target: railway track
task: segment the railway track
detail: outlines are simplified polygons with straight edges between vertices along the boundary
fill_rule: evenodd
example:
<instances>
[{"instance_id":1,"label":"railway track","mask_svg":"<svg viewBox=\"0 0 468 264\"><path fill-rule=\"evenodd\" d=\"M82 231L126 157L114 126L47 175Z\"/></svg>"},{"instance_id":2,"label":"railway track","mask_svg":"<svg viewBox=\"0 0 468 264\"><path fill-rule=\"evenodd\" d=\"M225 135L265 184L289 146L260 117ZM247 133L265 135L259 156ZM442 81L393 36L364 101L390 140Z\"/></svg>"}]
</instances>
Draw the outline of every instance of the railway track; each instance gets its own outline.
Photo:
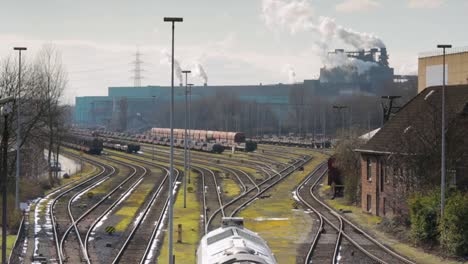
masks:
<instances>
[{"instance_id":1,"label":"railway track","mask_svg":"<svg viewBox=\"0 0 468 264\"><path fill-rule=\"evenodd\" d=\"M243 209L256 199L258 198L267 191L279 183L301 166L310 161L311 157L305 158L307 159L297 161L286 168L272 175L258 184L255 184L255 188L250 189L233 199L229 202L224 204L221 208L216 211L207 223L207 226L204 228L208 231L212 230L218 227L215 223L219 223L222 221L215 221L216 217L220 220L221 217L225 215L228 216L233 217L239 213ZM220 213L224 211L224 215Z\"/></svg>"},{"instance_id":2,"label":"railway track","mask_svg":"<svg viewBox=\"0 0 468 264\"><path fill-rule=\"evenodd\" d=\"M86 179L78 179L70 182L56 189L37 202L34 212L35 216L34 229L34 248L31 256L33 261L44 259L48 259L52 263L57 263L61 262L60 256L57 254L56 245L57 225L55 217L53 217L52 209L59 197L60 196L67 192L73 191L76 186L86 185L95 179L102 176L105 172L105 167L93 165L93 170Z\"/></svg>"},{"instance_id":3,"label":"railway track","mask_svg":"<svg viewBox=\"0 0 468 264\"><path fill-rule=\"evenodd\" d=\"M157 252L160 245L162 230L164 226L169 198L167 194L169 190L167 184L162 184L158 190L151 198L149 204L138 218L139 220L133 225L135 226L126 238L115 257L113 258L112 263L154 263ZM121 154L113 154L114 156L124 158L130 161L151 166L160 166L152 162L143 160L143 159L134 156ZM179 170L175 169L176 180L174 181L173 192L175 192L177 187L180 176ZM163 183L167 181L168 175L166 172ZM158 199L162 197L164 199Z\"/></svg>"},{"instance_id":4,"label":"railway track","mask_svg":"<svg viewBox=\"0 0 468 264\"><path fill-rule=\"evenodd\" d=\"M389 264L400 263L414 263L383 245L368 234L321 201L316 193L320 182L327 171L327 164L322 164L306 177L296 189L296 194L298 198L307 208L311 210L317 215L319 222L318 228L316 228L313 240L307 255L304 260L304 264L329 262L336 263L375 263Z\"/></svg>"}]
</instances>

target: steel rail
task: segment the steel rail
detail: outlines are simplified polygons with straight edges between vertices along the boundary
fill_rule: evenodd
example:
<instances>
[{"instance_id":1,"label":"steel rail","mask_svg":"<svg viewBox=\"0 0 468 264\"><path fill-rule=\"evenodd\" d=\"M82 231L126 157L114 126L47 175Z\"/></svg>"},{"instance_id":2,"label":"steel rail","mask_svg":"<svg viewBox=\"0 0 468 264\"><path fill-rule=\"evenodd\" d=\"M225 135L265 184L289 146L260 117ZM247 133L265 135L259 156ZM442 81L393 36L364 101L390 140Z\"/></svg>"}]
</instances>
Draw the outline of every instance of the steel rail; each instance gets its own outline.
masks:
<instances>
[{"instance_id":1,"label":"steel rail","mask_svg":"<svg viewBox=\"0 0 468 264\"><path fill-rule=\"evenodd\" d=\"M58 200L70 192L81 187L82 186L92 181L101 176L106 172L106 168L97 162L90 160L86 158L80 157L77 155L66 152L68 155L80 158L85 160L88 162L101 168L101 171L97 174L83 181L59 194L57 197L56 196L51 204L50 202L49 209L54 238L58 261L61 264L63 263L63 257L61 253L61 249L59 241L57 227L53 208L54 208ZM72 182L58 190L53 192L53 194L70 186L76 182ZM113 172L107 174L111 175Z\"/></svg>"}]
</instances>

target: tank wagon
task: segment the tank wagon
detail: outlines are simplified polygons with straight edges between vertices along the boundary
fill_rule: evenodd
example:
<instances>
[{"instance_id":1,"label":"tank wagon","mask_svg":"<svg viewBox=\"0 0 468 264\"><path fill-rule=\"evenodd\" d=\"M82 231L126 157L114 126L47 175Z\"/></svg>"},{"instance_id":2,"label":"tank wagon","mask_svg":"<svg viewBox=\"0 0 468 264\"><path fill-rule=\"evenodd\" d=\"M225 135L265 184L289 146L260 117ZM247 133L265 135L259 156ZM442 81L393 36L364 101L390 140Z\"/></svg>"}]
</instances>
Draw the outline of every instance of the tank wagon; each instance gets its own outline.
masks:
<instances>
[{"instance_id":1,"label":"tank wagon","mask_svg":"<svg viewBox=\"0 0 468 264\"><path fill-rule=\"evenodd\" d=\"M214 230L205 235L201 240L197 252L197 264L222 264L235 263L270 264L277 264L272 252L265 241L255 233L243 227L243 218L233 217L225 217L222 221L222 227Z\"/></svg>"},{"instance_id":2,"label":"tank wagon","mask_svg":"<svg viewBox=\"0 0 468 264\"><path fill-rule=\"evenodd\" d=\"M71 134L64 137L63 144L68 147L78 150L84 151L86 153L91 154L100 155L103 148L103 140L96 137L90 136Z\"/></svg>"}]
</instances>

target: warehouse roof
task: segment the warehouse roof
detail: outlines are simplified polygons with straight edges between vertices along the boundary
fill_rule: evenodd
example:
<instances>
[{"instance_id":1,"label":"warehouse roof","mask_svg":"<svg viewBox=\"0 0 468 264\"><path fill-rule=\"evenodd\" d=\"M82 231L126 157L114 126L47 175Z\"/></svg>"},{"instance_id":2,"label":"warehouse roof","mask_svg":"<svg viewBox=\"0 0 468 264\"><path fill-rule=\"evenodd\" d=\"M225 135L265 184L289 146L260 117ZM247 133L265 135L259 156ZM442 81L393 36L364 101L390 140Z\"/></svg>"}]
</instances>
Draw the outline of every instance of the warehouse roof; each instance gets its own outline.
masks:
<instances>
[{"instance_id":1,"label":"warehouse roof","mask_svg":"<svg viewBox=\"0 0 468 264\"><path fill-rule=\"evenodd\" d=\"M442 86L428 87L411 100L391 119L362 147L356 151L362 152L388 154L392 153L409 154L414 154L423 151L422 147L433 146L439 144L441 131L441 97ZM468 142L467 137L463 135L468 128L468 85L455 85L446 87L446 118L448 126L447 133L447 138L456 139L459 144L465 144L468 148Z\"/></svg>"},{"instance_id":2,"label":"warehouse roof","mask_svg":"<svg viewBox=\"0 0 468 264\"><path fill-rule=\"evenodd\" d=\"M441 56L443 55L443 51L440 49L432 51L424 52L423 52L419 54L419 58L425 58L432 57ZM451 55L456 54L467 53L468 51L468 46L464 47L457 47L451 48L446 50L446 55Z\"/></svg>"}]
</instances>

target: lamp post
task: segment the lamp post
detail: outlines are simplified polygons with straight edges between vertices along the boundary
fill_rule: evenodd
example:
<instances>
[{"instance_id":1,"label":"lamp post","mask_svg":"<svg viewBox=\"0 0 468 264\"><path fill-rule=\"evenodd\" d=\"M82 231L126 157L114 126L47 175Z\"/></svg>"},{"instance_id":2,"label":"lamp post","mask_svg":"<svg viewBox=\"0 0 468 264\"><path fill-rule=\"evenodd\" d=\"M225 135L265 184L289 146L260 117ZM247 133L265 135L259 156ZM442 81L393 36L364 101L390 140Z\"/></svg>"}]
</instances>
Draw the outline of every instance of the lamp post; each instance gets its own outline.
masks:
<instances>
[{"instance_id":1,"label":"lamp post","mask_svg":"<svg viewBox=\"0 0 468 264\"><path fill-rule=\"evenodd\" d=\"M152 142L152 159L154 162L155 156L155 149L154 138L152 134L151 136L152 140L151 144ZM153 95L152 97L153 111L154 109L156 96ZM153 124L154 125L156 125L154 121Z\"/></svg>"},{"instance_id":2,"label":"lamp post","mask_svg":"<svg viewBox=\"0 0 468 264\"><path fill-rule=\"evenodd\" d=\"M191 138L191 106L192 88L193 84L187 84L188 89L189 101L188 121L189 131L189 138ZM188 152L188 184L190 184L191 180L191 151L189 147ZM190 141L191 143L191 140Z\"/></svg>"},{"instance_id":3,"label":"lamp post","mask_svg":"<svg viewBox=\"0 0 468 264\"><path fill-rule=\"evenodd\" d=\"M20 169L21 161L20 157L21 135L21 129L20 124L21 126L20 117L20 106L21 100L20 102L21 92L21 57L22 51L24 51L28 49L25 47L14 47L14 50L17 50L19 53L19 62L18 79L18 83L17 106L17 127L16 150L16 173L15 196L15 206L18 210L19 208L19 185Z\"/></svg>"},{"instance_id":4,"label":"lamp post","mask_svg":"<svg viewBox=\"0 0 468 264\"><path fill-rule=\"evenodd\" d=\"M436 46L443 49L443 72L442 95L442 103L441 110L442 114L441 121L441 215L444 215L445 202L446 174L446 156L445 158L446 153L445 120L445 88L446 84L445 71L445 61L446 49L452 47L452 45L445 44L441 44Z\"/></svg>"},{"instance_id":5,"label":"lamp post","mask_svg":"<svg viewBox=\"0 0 468 264\"><path fill-rule=\"evenodd\" d=\"M12 111L12 105L9 103L15 99L12 97L8 97L0 100L0 104L4 104L1 108L1 113L4 117L4 127L1 144L1 163L0 174L2 179L1 181L2 203L2 264L6 264L7 262L7 206L7 189L8 171L7 167L8 157L8 140L9 136L8 129L8 116Z\"/></svg>"},{"instance_id":6,"label":"lamp post","mask_svg":"<svg viewBox=\"0 0 468 264\"><path fill-rule=\"evenodd\" d=\"M188 74L192 72L189 70L185 70L181 72L185 74L185 119L184 124L185 122L184 141L184 191L184 208L186 208L186 201L187 181L187 125L188 105L187 99L188 95Z\"/></svg>"},{"instance_id":7,"label":"lamp post","mask_svg":"<svg viewBox=\"0 0 468 264\"><path fill-rule=\"evenodd\" d=\"M174 154L174 130L173 126L174 120L174 40L175 22L183 22L183 18L179 17L164 17L164 22L168 22L172 24L172 43L171 66L171 90L170 113L170 164L169 187L169 202L168 206L169 226L169 240L168 238L169 247L168 252L169 264L174 264L173 245L173 184L174 164L173 160Z\"/></svg>"},{"instance_id":8,"label":"lamp post","mask_svg":"<svg viewBox=\"0 0 468 264\"><path fill-rule=\"evenodd\" d=\"M345 118L344 117L344 111L341 111L348 108L347 106L341 105L333 105L333 108L338 110L339 114L340 112L342 116L342 133L343 137L345 136L344 129Z\"/></svg>"}]
</instances>

